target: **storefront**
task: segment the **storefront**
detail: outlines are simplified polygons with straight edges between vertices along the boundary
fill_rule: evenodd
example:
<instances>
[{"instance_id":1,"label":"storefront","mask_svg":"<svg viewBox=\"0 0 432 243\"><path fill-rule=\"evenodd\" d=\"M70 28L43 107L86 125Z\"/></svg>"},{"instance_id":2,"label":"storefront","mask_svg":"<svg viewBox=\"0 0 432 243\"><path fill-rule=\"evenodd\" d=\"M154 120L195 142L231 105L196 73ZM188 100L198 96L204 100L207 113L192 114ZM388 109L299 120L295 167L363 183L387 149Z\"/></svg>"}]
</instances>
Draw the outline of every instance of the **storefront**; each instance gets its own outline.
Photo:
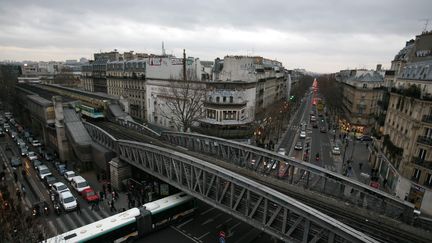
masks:
<instances>
[{"instance_id":1,"label":"storefront","mask_svg":"<svg viewBox=\"0 0 432 243\"><path fill-rule=\"evenodd\" d=\"M408 201L414 204L415 206L415 208L420 209L425 191L425 189L420 186L413 184L408 195Z\"/></svg>"}]
</instances>

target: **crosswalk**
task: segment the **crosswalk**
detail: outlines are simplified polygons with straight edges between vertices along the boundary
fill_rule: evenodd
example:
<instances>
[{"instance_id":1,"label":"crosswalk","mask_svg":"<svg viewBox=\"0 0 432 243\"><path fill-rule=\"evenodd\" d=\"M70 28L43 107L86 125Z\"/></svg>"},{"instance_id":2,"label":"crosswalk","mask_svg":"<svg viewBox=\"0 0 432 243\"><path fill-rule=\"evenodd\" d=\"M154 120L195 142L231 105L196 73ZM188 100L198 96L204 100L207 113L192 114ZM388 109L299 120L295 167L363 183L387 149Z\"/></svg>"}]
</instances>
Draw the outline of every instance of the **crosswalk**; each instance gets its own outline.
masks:
<instances>
[{"instance_id":1,"label":"crosswalk","mask_svg":"<svg viewBox=\"0 0 432 243\"><path fill-rule=\"evenodd\" d=\"M92 210L90 206L82 207L80 214L76 211L65 213L64 212L59 216L51 217L47 219L47 223L49 228L54 235L56 235L72 230L91 223L102 219L111 216L110 213L103 209L102 208L96 211Z\"/></svg>"}]
</instances>

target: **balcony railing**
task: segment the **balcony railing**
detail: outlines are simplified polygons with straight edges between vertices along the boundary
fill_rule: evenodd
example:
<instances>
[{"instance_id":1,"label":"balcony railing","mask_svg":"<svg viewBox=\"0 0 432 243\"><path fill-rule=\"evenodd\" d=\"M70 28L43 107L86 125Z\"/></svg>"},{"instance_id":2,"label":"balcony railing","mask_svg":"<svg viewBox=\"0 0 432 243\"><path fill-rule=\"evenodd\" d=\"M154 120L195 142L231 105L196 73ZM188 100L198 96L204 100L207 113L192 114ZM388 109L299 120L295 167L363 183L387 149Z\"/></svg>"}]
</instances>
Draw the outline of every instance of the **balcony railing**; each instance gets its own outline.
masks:
<instances>
[{"instance_id":1,"label":"balcony railing","mask_svg":"<svg viewBox=\"0 0 432 243\"><path fill-rule=\"evenodd\" d=\"M432 161L427 161L418 157L413 157L412 162L417 165L421 166L428 169L432 169Z\"/></svg>"},{"instance_id":2,"label":"balcony railing","mask_svg":"<svg viewBox=\"0 0 432 243\"><path fill-rule=\"evenodd\" d=\"M431 138L424 136L419 136L417 140L418 143L420 143L430 146L432 146L432 138Z\"/></svg>"},{"instance_id":3,"label":"balcony railing","mask_svg":"<svg viewBox=\"0 0 432 243\"><path fill-rule=\"evenodd\" d=\"M422 122L431 123L432 125L432 115L423 115Z\"/></svg>"}]
</instances>

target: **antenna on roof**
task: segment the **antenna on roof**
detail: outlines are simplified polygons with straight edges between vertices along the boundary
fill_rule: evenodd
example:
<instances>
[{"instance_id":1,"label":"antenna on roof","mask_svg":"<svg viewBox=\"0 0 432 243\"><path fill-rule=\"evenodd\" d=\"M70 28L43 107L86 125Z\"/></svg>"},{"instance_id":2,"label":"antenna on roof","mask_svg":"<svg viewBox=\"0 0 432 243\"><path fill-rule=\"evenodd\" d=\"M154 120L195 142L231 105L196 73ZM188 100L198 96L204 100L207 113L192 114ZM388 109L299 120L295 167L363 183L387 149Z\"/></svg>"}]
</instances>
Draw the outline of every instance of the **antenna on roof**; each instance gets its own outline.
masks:
<instances>
[{"instance_id":1,"label":"antenna on roof","mask_svg":"<svg viewBox=\"0 0 432 243\"><path fill-rule=\"evenodd\" d=\"M431 19L427 18L426 19L422 19L422 21L425 21L425 23L424 27L423 32L427 32L427 30L429 22Z\"/></svg>"},{"instance_id":2,"label":"antenna on roof","mask_svg":"<svg viewBox=\"0 0 432 243\"><path fill-rule=\"evenodd\" d=\"M164 46L164 42L162 40L162 55L165 56L166 54Z\"/></svg>"}]
</instances>

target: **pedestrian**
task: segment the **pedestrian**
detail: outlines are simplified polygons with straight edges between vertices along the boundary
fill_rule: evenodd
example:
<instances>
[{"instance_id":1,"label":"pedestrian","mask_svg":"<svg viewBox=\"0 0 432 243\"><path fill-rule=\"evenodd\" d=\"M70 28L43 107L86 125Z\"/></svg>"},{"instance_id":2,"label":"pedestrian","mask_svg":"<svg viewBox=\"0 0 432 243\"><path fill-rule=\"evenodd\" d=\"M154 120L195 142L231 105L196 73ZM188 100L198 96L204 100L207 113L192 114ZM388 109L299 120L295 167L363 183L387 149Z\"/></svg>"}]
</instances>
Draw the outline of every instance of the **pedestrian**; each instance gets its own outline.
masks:
<instances>
[{"instance_id":1,"label":"pedestrian","mask_svg":"<svg viewBox=\"0 0 432 243\"><path fill-rule=\"evenodd\" d=\"M102 190L105 194L106 192L106 185L104 184L102 184Z\"/></svg>"},{"instance_id":2,"label":"pedestrian","mask_svg":"<svg viewBox=\"0 0 432 243\"><path fill-rule=\"evenodd\" d=\"M24 168L22 168L21 172L23 179L26 175L26 172Z\"/></svg>"},{"instance_id":3,"label":"pedestrian","mask_svg":"<svg viewBox=\"0 0 432 243\"><path fill-rule=\"evenodd\" d=\"M109 183L107 183L107 190L110 194L112 192L111 188L112 190L111 185L110 183Z\"/></svg>"},{"instance_id":4,"label":"pedestrian","mask_svg":"<svg viewBox=\"0 0 432 243\"><path fill-rule=\"evenodd\" d=\"M387 179L384 179L383 182L383 186L385 187L387 183Z\"/></svg>"},{"instance_id":5,"label":"pedestrian","mask_svg":"<svg viewBox=\"0 0 432 243\"><path fill-rule=\"evenodd\" d=\"M13 173L15 183L17 183L18 179L18 176L15 170Z\"/></svg>"},{"instance_id":6,"label":"pedestrian","mask_svg":"<svg viewBox=\"0 0 432 243\"><path fill-rule=\"evenodd\" d=\"M76 210L77 214L81 214L81 211L80 204L77 200L77 208L76 206L77 212Z\"/></svg>"},{"instance_id":7,"label":"pedestrian","mask_svg":"<svg viewBox=\"0 0 432 243\"><path fill-rule=\"evenodd\" d=\"M366 148L370 147L369 146L369 143L366 143Z\"/></svg>"},{"instance_id":8,"label":"pedestrian","mask_svg":"<svg viewBox=\"0 0 432 243\"><path fill-rule=\"evenodd\" d=\"M93 211L95 209L96 205L95 201L94 203L93 201L91 204L91 210Z\"/></svg>"},{"instance_id":9,"label":"pedestrian","mask_svg":"<svg viewBox=\"0 0 432 243\"><path fill-rule=\"evenodd\" d=\"M116 200L116 192L113 190L112 189L111 195L113 200Z\"/></svg>"},{"instance_id":10,"label":"pedestrian","mask_svg":"<svg viewBox=\"0 0 432 243\"><path fill-rule=\"evenodd\" d=\"M114 204L114 199L111 199L110 204L110 212L117 212L117 211Z\"/></svg>"},{"instance_id":11,"label":"pedestrian","mask_svg":"<svg viewBox=\"0 0 432 243\"><path fill-rule=\"evenodd\" d=\"M17 189L16 187L16 195L19 202L21 199L21 192L18 187Z\"/></svg>"},{"instance_id":12,"label":"pedestrian","mask_svg":"<svg viewBox=\"0 0 432 243\"><path fill-rule=\"evenodd\" d=\"M22 184L21 188L23 195L24 198L26 196L26 192L24 184L23 186Z\"/></svg>"},{"instance_id":13,"label":"pedestrian","mask_svg":"<svg viewBox=\"0 0 432 243\"><path fill-rule=\"evenodd\" d=\"M100 200L103 201L104 199L104 193L105 192L101 191L99 193Z\"/></svg>"},{"instance_id":14,"label":"pedestrian","mask_svg":"<svg viewBox=\"0 0 432 243\"><path fill-rule=\"evenodd\" d=\"M361 161L359 164L359 169L361 172L362 168L363 165Z\"/></svg>"}]
</instances>

